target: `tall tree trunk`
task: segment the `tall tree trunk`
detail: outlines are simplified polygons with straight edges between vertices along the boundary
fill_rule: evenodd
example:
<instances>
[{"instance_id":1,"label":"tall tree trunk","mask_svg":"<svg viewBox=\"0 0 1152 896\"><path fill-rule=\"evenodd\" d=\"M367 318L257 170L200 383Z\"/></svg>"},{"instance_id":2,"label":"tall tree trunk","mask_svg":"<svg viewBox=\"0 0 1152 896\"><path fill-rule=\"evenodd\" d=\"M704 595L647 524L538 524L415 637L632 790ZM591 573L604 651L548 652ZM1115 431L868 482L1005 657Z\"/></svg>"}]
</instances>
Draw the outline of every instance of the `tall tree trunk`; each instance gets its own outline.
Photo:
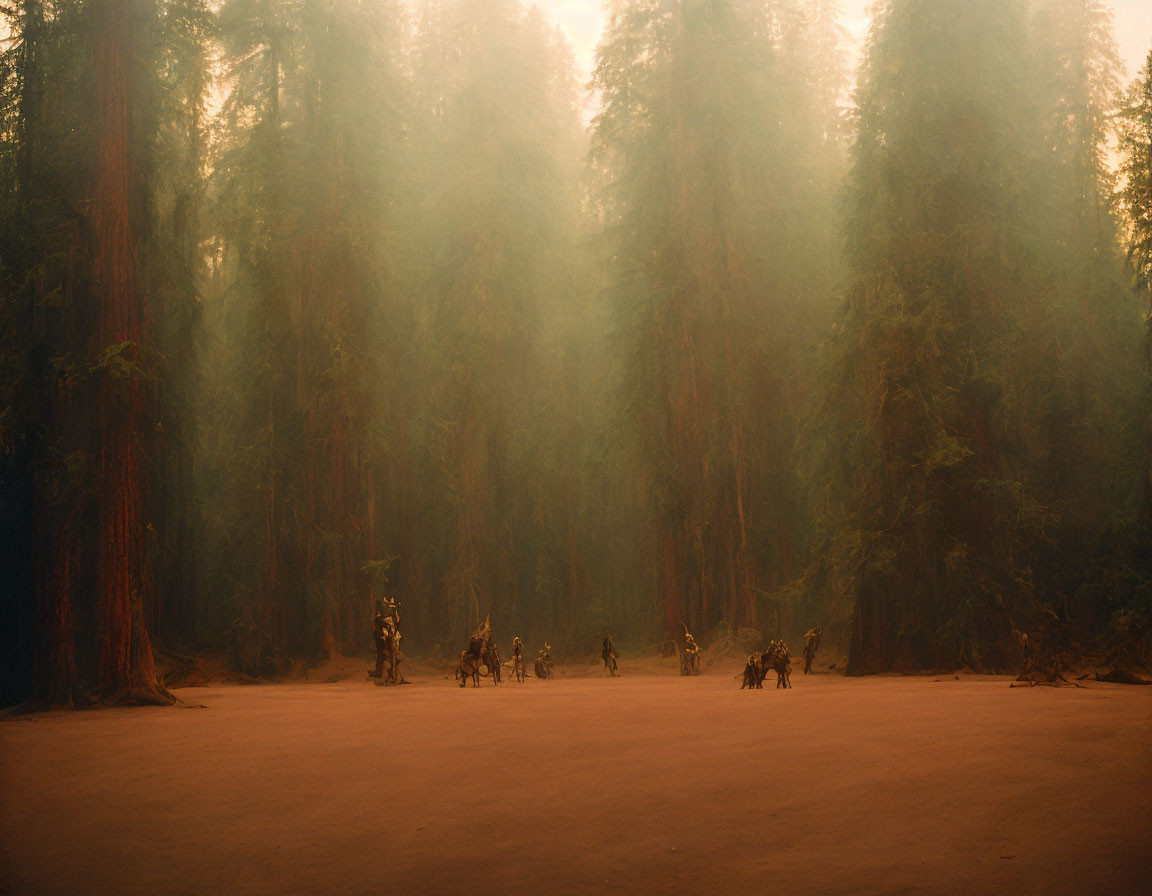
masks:
<instances>
[{"instance_id":1,"label":"tall tree trunk","mask_svg":"<svg viewBox=\"0 0 1152 896\"><path fill-rule=\"evenodd\" d=\"M190 445L193 424L184 418L192 416L199 366L195 361L195 343L200 320L189 312L194 297L183 292L173 300L181 305L166 310L177 321L166 352L178 368L165 371L179 382L167 381L168 407L163 421L168 434L160 443L167 456L167 477L169 484L160 512L165 518L164 533L166 574L163 579L164 600L157 635L164 642L175 643L188 639L194 612L193 524L190 517L194 449ZM184 184L180 189L173 208L174 229L173 236L178 260L194 290L200 287L204 272L200 254L200 181L205 137L200 104L207 86L198 74L184 101L187 105L182 137L186 142L184 161Z\"/></svg>"},{"instance_id":2,"label":"tall tree trunk","mask_svg":"<svg viewBox=\"0 0 1152 896\"><path fill-rule=\"evenodd\" d=\"M35 672L36 699L50 706L71 706L85 700L80 684L75 644L72 604L73 578L75 558L75 533L70 518L44 522L46 554L41 563L39 612L44 630L42 647Z\"/></svg>"},{"instance_id":3,"label":"tall tree trunk","mask_svg":"<svg viewBox=\"0 0 1152 896\"><path fill-rule=\"evenodd\" d=\"M73 517L66 511L58 497L59 483L43 445L29 448L25 457L33 475L26 524L33 533L35 586L41 630L33 673L34 697L49 706L70 705L83 699L75 642L72 600L75 548ZM44 19L42 3L30 0L24 6L20 68L19 140L19 197L26 236L39 231L33 206L41 198L42 188L37 169L44 120L43 81L40 53ZM44 397L37 404L32 431L55 433L54 421L60 396L58 386L50 368L48 349L51 341L44 309L46 289L41 271L36 271L28 290L22 330L28 335L27 346L30 378Z\"/></svg>"},{"instance_id":4,"label":"tall tree trunk","mask_svg":"<svg viewBox=\"0 0 1152 896\"><path fill-rule=\"evenodd\" d=\"M267 451L263 511L265 527L261 576L256 601L256 638L261 652L268 643L274 650L286 648L288 639L287 601L283 590L291 577L285 566L288 544L285 536L284 490L282 484L284 461L277 453L285 450L277 439L281 436L282 406L282 385L275 370L269 370L266 375L265 408ZM280 133L281 51L277 36L279 32L276 22L262 21L262 28L270 35L266 70L267 103L260 126L263 148L268 154L261 179L267 184L274 183L283 173ZM280 325L286 314L287 303L282 286L278 282L264 286L266 303L275 310L263 317L263 326ZM282 263L284 253L282 208L280 203L273 203L266 228L278 263ZM287 359L280 359L283 366L287 366Z\"/></svg>"},{"instance_id":5,"label":"tall tree trunk","mask_svg":"<svg viewBox=\"0 0 1152 896\"><path fill-rule=\"evenodd\" d=\"M139 9L133 0L96 0L92 3L96 130L95 196L93 223L96 287L100 301L97 351L111 361L114 354L126 364L108 365L99 393L101 502L99 543L97 549L98 612L101 640L97 687L105 698L167 703L175 699L158 680L144 618L145 577L144 487L145 467L142 448L146 402L140 371L142 298L137 282L132 209L133 171L129 148L133 19Z\"/></svg>"}]
</instances>

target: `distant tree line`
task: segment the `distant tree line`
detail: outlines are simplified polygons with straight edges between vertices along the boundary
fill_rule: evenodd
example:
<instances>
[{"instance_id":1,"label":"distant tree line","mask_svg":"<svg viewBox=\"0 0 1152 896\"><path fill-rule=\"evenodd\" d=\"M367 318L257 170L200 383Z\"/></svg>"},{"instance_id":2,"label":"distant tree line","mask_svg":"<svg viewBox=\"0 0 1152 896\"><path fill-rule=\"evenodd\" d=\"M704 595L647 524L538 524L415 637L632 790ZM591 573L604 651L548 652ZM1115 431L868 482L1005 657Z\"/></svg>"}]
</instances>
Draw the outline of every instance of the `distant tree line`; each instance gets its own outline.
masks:
<instances>
[{"instance_id":1,"label":"distant tree line","mask_svg":"<svg viewBox=\"0 0 1152 896\"><path fill-rule=\"evenodd\" d=\"M637 648L688 628L792 637L818 622L847 648L850 672L1012 665L1012 631L1055 616L1079 641L1146 661L1152 635L1152 335L1152 59L1125 90L1107 6L1096 0L888 0L878 3L853 94L838 6L829 0L614 0L588 95L563 36L519 0L11 0L0 64L0 701L170 700L155 671L154 649L225 651L241 672L262 676L368 646L374 599L398 597L411 651L451 650L489 613L496 632L590 651L608 629Z\"/></svg>"}]
</instances>

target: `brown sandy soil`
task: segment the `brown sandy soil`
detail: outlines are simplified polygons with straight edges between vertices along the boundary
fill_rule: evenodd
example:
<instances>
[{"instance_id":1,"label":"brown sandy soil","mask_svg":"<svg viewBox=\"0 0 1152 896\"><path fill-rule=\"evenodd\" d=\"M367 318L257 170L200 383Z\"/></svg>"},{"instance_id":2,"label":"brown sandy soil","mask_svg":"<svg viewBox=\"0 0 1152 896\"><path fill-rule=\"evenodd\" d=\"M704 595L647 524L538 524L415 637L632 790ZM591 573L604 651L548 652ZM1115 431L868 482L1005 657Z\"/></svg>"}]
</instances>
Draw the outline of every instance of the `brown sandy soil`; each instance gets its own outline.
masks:
<instances>
[{"instance_id":1,"label":"brown sandy soil","mask_svg":"<svg viewBox=\"0 0 1152 896\"><path fill-rule=\"evenodd\" d=\"M684 680L656 661L623 664L622 679L597 679L595 666L572 666L560 680L462 690L431 670L410 687L378 688L365 681L181 689L180 696L207 709L113 709L49 714L0 722L0 891L19 894L348 893L360 894L567 893L1012 894L1152 895L1152 689L1092 683L1084 688L1008 688L1009 678L871 678L796 675L792 691L739 691L736 665Z\"/></svg>"}]
</instances>

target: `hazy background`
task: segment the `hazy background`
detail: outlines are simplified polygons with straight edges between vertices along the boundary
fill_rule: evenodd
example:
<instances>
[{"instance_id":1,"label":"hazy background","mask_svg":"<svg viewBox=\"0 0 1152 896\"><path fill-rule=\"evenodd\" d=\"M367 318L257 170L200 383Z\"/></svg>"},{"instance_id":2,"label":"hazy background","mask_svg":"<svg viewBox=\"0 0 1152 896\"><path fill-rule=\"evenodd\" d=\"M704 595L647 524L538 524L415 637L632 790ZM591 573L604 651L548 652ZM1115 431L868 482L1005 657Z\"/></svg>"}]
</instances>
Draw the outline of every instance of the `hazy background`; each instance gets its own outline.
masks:
<instances>
[{"instance_id":1,"label":"hazy background","mask_svg":"<svg viewBox=\"0 0 1152 896\"><path fill-rule=\"evenodd\" d=\"M656 651L689 629L715 657L824 627L825 649L847 652L849 672L1018 668L1024 631L1073 656L1146 665L1152 654L1152 393L1147 316L1152 290L1151 180L1152 88L1126 90L1152 35L1152 7L1095 0L895 0L871 7L825 0L615 0L611 16L599 2L289 0L15 0L0 9L10 37L0 49L0 576L18 598L0 606L0 665L17 699L35 689L51 704L125 694L162 701L150 647L179 665L200 650L226 655L234 671L261 678L370 649L374 601L397 597L409 655L447 663L487 617L503 649L514 635L565 657L595 653L608 630L624 652Z\"/></svg>"},{"instance_id":2,"label":"hazy background","mask_svg":"<svg viewBox=\"0 0 1152 896\"><path fill-rule=\"evenodd\" d=\"M594 69L596 48L608 16L605 3L591 0L540 0L537 4L553 22L563 29L572 45L579 65L586 75ZM1117 0L1113 5L1115 12L1115 29L1118 46L1129 76L1133 76L1148 52L1148 44L1152 31L1152 4L1143 0ZM852 36L858 51L866 35L872 3L861 0L847 0L841 4L843 24Z\"/></svg>"}]
</instances>

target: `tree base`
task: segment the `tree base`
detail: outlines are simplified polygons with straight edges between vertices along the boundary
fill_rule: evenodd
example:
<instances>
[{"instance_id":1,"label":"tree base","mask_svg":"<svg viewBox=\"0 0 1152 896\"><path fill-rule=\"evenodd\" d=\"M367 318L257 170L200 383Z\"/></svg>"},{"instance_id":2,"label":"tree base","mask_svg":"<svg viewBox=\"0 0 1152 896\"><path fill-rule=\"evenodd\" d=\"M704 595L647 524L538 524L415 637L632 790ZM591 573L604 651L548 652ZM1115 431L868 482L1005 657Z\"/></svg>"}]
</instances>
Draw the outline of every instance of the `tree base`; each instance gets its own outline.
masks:
<instances>
[{"instance_id":1,"label":"tree base","mask_svg":"<svg viewBox=\"0 0 1152 896\"><path fill-rule=\"evenodd\" d=\"M100 702L105 705L164 706L170 706L181 704L181 700L171 693L164 685L158 681L153 684L147 685L139 685L121 689L103 698Z\"/></svg>"}]
</instances>

